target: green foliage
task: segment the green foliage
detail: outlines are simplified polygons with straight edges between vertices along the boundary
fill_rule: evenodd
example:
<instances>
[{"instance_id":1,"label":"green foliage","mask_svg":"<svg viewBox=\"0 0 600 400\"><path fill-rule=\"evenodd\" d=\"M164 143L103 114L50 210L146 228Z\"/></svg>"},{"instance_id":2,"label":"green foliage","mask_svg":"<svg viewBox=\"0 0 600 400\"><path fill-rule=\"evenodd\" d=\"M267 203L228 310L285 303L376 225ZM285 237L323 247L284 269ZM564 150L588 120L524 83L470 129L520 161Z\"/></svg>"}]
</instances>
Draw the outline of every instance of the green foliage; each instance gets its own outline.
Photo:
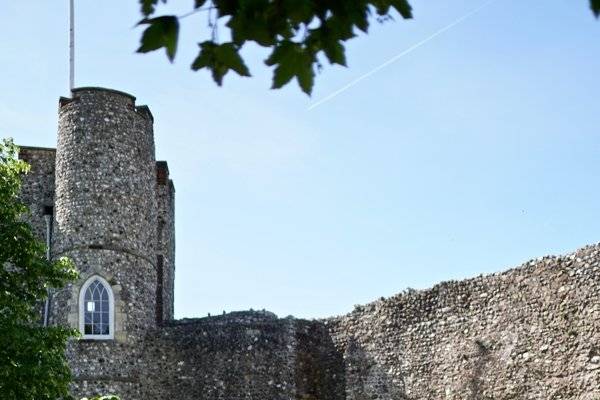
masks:
<instances>
[{"instance_id":1,"label":"green foliage","mask_svg":"<svg viewBox=\"0 0 600 400\"><path fill-rule=\"evenodd\" d=\"M213 78L218 85L222 85L222 80L225 74L231 69L242 76L250 76L249 70L243 61L233 43L226 43L218 45L211 41L205 41L199 45L201 49L199 54L191 66L194 71L203 68L209 68L212 72Z\"/></svg>"},{"instance_id":2,"label":"green foliage","mask_svg":"<svg viewBox=\"0 0 600 400\"><path fill-rule=\"evenodd\" d=\"M18 200L21 184L21 176L30 169L26 163L16 159L17 149L10 140L2 140L0 144L0 391L2 400L55 400L59 398L69 398L68 387L71 377L64 352L66 341L76 333L71 330L58 327L44 328L39 326L40 314L40 301L46 297L48 288L59 288L77 277L77 273L71 262L66 259L50 262L46 261L44 245L37 240L28 224L22 220L28 209Z\"/></svg>"},{"instance_id":3,"label":"green foliage","mask_svg":"<svg viewBox=\"0 0 600 400\"><path fill-rule=\"evenodd\" d=\"M177 41L179 29L179 23L177 18L172 16L164 16L140 21L138 25L149 25L149 27L144 31L138 51L143 53L156 50L164 47L167 55L170 61L173 61L177 48Z\"/></svg>"},{"instance_id":4,"label":"green foliage","mask_svg":"<svg viewBox=\"0 0 600 400\"><path fill-rule=\"evenodd\" d=\"M287 40L276 46L274 50L265 63L270 66L276 66L274 71L273 84L272 88L279 88L285 85L295 76L303 91L310 94L314 79L314 71L312 67L312 58L309 52L305 51L302 45Z\"/></svg>"},{"instance_id":5,"label":"green foliage","mask_svg":"<svg viewBox=\"0 0 600 400\"><path fill-rule=\"evenodd\" d=\"M407 0L194 0L194 10L208 13L208 22L213 37L200 43L200 53L191 65L193 70L206 69L211 71L214 79L220 86L225 75L231 70L242 76L251 76L249 71L240 54L241 50L249 41L271 49L271 54L264 62L274 68L272 88L280 88L295 78L303 91L310 95L314 84L315 70L321 68L323 58L331 64L346 65L344 42L352 38L360 31L367 32L374 17L381 22L392 18L393 11L404 18L412 18L411 8ZM156 11L159 0L139 0L144 18L139 24L148 25L142 36L139 52L145 53L165 47L170 61L175 56L178 38L178 21L185 16L165 16L150 18ZM222 43L218 40L218 27L229 29L231 41Z\"/></svg>"},{"instance_id":6,"label":"green foliage","mask_svg":"<svg viewBox=\"0 0 600 400\"><path fill-rule=\"evenodd\" d=\"M142 8L142 13L147 16L153 13L154 13L156 5L158 2L158 0L140 0L140 1ZM166 0L162 0L163 3L166 3Z\"/></svg>"},{"instance_id":7,"label":"green foliage","mask_svg":"<svg viewBox=\"0 0 600 400\"><path fill-rule=\"evenodd\" d=\"M593 12L596 17L600 17L600 0L590 0L590 5Z\"/></svg>"},{"instance_id":8,"label":"green foliage","mask_svg":"<svg viewBox=\"0 0 600 400\"><path fill-rule=\"evenodd\" d=\"M192 64L192 70L209 69L216 83L220 86L225 75L231 70L242 76L251 75L239 52L248 41L271 49L271 53L265 61L266 65L274 68L272 89L280 88L295 78L303 91L310 95L314 84L315 70L321 70L323 56L332 64L346 66L344 43L354 37L358 31L367 33L373 18L380 22L392 19L394 12L406 19L412 18L412 10L408 0L194 0L194 11L179 17L171 15L154 18L148 18L155 13L159 0L138 0L144 17L140 24L148 26L142 36L139 52L144 53L165 47L170 62L175 58L179 29L179 20L200 11L208 12L208 25L212 32L212 39L200 42L200 53ZM220 43L218 36L219 26L228 28L232 42ZM600 17L600 0L590 0L590 6L596 17ZM163 4L168 0L160 0Z\"/></svg>"}]
</instances>

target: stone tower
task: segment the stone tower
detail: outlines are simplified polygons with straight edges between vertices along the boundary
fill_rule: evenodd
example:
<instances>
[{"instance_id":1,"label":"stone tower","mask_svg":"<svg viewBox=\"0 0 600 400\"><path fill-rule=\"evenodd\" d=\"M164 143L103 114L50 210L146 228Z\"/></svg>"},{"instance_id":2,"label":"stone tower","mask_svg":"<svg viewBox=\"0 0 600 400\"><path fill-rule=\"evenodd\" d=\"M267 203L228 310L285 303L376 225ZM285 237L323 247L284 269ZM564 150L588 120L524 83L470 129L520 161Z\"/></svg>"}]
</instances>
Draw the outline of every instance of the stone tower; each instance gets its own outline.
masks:
<instances>
[{"instance_id":1,"label":"stone tower","mask_svg":"<svg viewBox=\"0 0 600 400\"><path fill-rule=\"evenodd\" d=\"M174 244L173 188L166 163L155 161L152 115L147 106L136 106L134 97L125 93L101 88L80 88L72 91L72 98L60 98L58 140L55 153L54 212L52 243L52 258L66 256L73 260L80 273L80 279L65 290L52 294L49 323L71 326L82 331L83 339L71 343L68 350L75 379L76 393L89 394L86 387L93 387L95 391L107 393L123 393L125 398L135 398L141 387L139 376L145 334L173 317ZM32 174L43 170L35 165L48 149L23 148L20 155L32 164Z\"/></svg>"},{"instance_id":2,"label":"stone tower","mask_svg":"<svg viewBox=\"0 0 600 400\"><path fill-rule=\"evenodd\" d=\"M126 300L116 312L114 337L119 341L136 340L140 332L156 325L156 249L157 211L155 193L156 179L152 117L146 107L135 107L134 98L125 94L106 90L81 89L73 91L73 99L63 99L60 106L56 166L55 216L53 256L67 256L75 262L84 280L90 274L98 274L117 287L115 292L127 292Z\"/></svg>"}]
</instances>

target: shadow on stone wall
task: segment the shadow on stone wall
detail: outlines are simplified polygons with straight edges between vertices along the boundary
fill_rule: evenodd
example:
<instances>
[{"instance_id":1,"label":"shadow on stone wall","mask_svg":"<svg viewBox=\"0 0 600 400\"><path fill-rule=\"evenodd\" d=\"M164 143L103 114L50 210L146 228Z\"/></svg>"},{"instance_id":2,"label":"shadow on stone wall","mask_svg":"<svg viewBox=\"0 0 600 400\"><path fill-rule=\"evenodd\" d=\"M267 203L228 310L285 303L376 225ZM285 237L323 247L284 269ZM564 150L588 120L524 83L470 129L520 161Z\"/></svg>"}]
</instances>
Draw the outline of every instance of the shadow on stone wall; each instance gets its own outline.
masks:
<instances>
[{"instance_id":1,"label":"shadow on stone wall","mask_svg":"<svg viewBox=\"0 0 600 400\"><path fill-rule=\"evenodd\" d=\"M468 384L468 388L470 392L468 400L480 400L484 398L483 394L485 382L484 381L484 374L490 371L486 371L486 367L488 366L491 356L491 352L487 345L481 340L475 340L473 345L474 351L471 369Z\"/></svg>"},{"instance_id":2,"label":"shadow on stone wall","mask_svg":"<svg viewBox=\"0 0 600 400\"><path fill-rule=\"evenodd\" d=\"M297 400L345 400L345 373L343 356L336 348L327 327L323 323L316 321L299 321L296 331L296 344L297 348L295 372L296 380Z\"/></svg>"},{"instance_id":3,"label":"shadow on stone wall","mask_svg":"<svg viewBox=\"0 0 600 400\"><path fill-rule=\"evenodd\" d=\"M350 339L348 343L343 357L346 377L346 387L345 391L347 400L370 400L374 399L383 400L407 400L411 398L407 395L403 376L397 374L386 368L384 364L380 363L362 347L357 341Z\"/></svg>"}]
</instances>

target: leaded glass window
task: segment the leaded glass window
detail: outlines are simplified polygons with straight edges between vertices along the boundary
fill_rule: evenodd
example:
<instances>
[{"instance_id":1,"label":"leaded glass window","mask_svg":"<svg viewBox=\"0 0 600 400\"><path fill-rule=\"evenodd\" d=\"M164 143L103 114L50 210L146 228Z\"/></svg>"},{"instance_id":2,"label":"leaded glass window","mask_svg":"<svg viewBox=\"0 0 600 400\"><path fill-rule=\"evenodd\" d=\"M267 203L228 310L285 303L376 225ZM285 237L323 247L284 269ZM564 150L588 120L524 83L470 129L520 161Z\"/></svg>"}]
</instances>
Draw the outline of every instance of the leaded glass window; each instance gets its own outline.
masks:
<instances>
[{"instance_id":1,"label":"leaded glass window","mask_svg":"<svg viewBox=\"0 0 600 400\"><path fill-rule=\"evenodd\" d=\"M83 328L83 335L108 336L112 334L111 329L111 305L109 289L100 279L96 278L86 287L83 299L83 315L84 319Z\"/></svg>"}]
</instances>

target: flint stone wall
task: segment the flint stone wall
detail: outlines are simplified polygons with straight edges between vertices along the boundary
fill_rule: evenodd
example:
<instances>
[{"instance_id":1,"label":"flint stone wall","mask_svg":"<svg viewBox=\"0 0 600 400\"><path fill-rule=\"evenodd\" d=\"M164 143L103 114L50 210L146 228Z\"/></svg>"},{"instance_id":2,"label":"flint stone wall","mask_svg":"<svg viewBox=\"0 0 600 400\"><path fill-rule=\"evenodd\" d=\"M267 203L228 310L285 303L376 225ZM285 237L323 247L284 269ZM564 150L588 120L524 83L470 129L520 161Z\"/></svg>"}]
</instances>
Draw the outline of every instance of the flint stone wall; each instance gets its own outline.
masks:
<instances>
[{"instance_id":1,"label":"flint stone wall","mask_svg":"<svg viewBox=\"0 0 600 400\"><path fill-rule=\"evenodd\" d=\"M144 350L148 376L144 386L147 391L142 398L164 398L182 400L210 399L215 400L256 399L290 400L295 399L315 400L320 399L343 400L343 378L342 361L322 323L291 318L279 319L269 312L236 312L227 315L190 320L175 321L149 334Z\"/></svg>"},{"instance_id":2,"label":"flint stone wall","mask_svg":"<svg viewBox=\"0 0 600 400\"><path fill-rule=\"evenodd\" d=\"M19 159L26 161L30 166L30 172L22 177L22 184L21 199L25 204L29 205L30 212L27 216L27 221L32 227L37 237L41 240L45 242L46 230L46 223L44 219L44 207L54 207L55 185L55 166L56 150L48 148L28 147L19 147Z\"/></svg>"},{"instance_id":3,"label":"flint stone wall","mask_svg":"<svg viewBox=\"0 0 600 400\"><path fill-rule=\"evenodd\" d=\"M175 273L167 269L174 267L174 230L173 219L174 209L172 181L168 180L166 187L158 184L157 165L154 159L153 118L147 106L136 106L134 97L121 92L100 88L81 88L73 90L71 99L61 98L59 106L59 130L57 150L23 147L19 157L31 163L33 169L23 179L22 199L31 209L30 221L41 241L45 236L44 207L55 205L52 253L54 257L69 256L82 274L78 281L52 293L50 305L50 323L79 328L79 291L84 282L93 275L99 275L109 282L115 297L114 340L100 341L83 340L71 342L67 351L74 377L73 395L80 396L97 393L118 393L125 399L141 398L140 377L146 369L143 364L143 345L147 332L157 327L158 291L157 255L162 248L167 258L164 274L169 280L161 292L168 319L172 317L172 279ZM158 238L158 200L163 204L161 209L166 225Z\"/></svg>"},{"instance_id":4,"label":"flint stone wall","mask_svg":"<svg viewBox=\"0 0 600 400\"><path fill-rule=\"evenodd\" d=\"M237 313L198 320L176 321L148 335L145 350L148 372L145 395L184 400L192 399L263 400L299 399L304 400L434 400L443 399L468 400L551 399L600 400L600 244L584 248L570 255L537 259L509 271L462 281L445 282L423 291L410 291L357 308L350 314L325 320L309 321L290 318L278 319L267 314Z\"/></svg>"},{"instance_id":5,"label":"flint stone wall","mask_svg":"<svg viewBox=\"0 0 600 400\"><path fill-rule=\"evenodd\" d=\"M165 321L169 321L174 319L174 289L175 267L175 190L173 182L169 177L169 170L166 161L158 161L156 164L156 200L158 213L157 228L157 272L158 276L157 291L157 317L160 322Z\"/></svg>"},{"instance_id":6,"label":"flint stone wall","mask_svg":"<svg viewBox=\"0 0 600 400\"><path fill-rule=\"evenodd\" d=\"M97 275L107 280L120 297L115 303L115 341L133 344L141 340L146 330L156 325L156 290L157 286L156 255L157 212L156 205L156 169L151 115L143 108L136 107L134 97L121 92L95 88L80 88L72 90L72 98L60 100L58 138L56 161L56 219L53 248L55 255L70 257L81 273L82 279L70 290L64 290L54 296L53 306L56 323L79 328L79 290L87 278ZM110 358L128 365L127 358L134 355L116 351ZM82 346L82 354L76 354L74 358L88 358L88 364L93 365Z\"/></svg>"},{"instance_id":7,"label":"flint stone wall","mask_svg":"<svg viewBox=\"0 0 600 400\"><path fill-rule=\"evenodd\" d=\"M584 248L568 256L540 258L510 271L463 281L444 282L428 290L407 293L358 307L350 314L325 321L338 350L344 357L347 400L378 399L492 399L496 400L521 399L600 399L600 245Z\"/></svg>"},{"instance_id":8,"label":"flint stone wall","mask_svg":"<svg viewBox=\"0 0 600 400\"><path fill-rule=\"evenodd\" d=\"M56 164L56 224L54 249L57 254L63 254L75 248L88 248L93 245L131 253L142 258L147 258L150 264L155 262L156 218L154 142L151 117L144 108L135 107L135 97L116 91L94 88L81 88L73 90L71 99L62 99L60 107Z\"/></svg>"}]
</instances>

